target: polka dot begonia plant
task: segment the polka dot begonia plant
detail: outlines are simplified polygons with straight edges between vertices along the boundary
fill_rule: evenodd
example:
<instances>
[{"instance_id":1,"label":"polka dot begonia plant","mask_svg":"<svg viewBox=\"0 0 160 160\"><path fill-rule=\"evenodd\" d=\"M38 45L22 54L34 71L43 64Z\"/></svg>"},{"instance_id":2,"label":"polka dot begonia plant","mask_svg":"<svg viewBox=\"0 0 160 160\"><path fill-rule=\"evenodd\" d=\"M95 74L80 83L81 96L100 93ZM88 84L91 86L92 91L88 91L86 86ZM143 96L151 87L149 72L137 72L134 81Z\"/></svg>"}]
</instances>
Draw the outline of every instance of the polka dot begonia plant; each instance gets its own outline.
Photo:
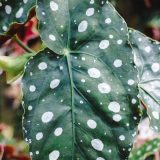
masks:
<instances>
[{"instance_id":1,"label":"polka dot begonia plant","mask_svg":"<svg viewBox=\"0 0 160 160\"><path fill-rule=\"evenodd\" d=\"M132 150L134 151L130 154L129 159L130 160L147 160L145 159L152 155L157 151L160 149L160 138L156 138L152 140L151 140L144 144L140 147L138 149Z\"/></svg>"},{"instance_id":2,"label":"polka dot begonia plant","mask_svg":"<svg viewBox=\"0 0 160 160\"><path fill-rule=\"evenodd\" d=\"M0 32L7 31L9 24L14 22L21 23L25 21L27 17L27 11L36 5L36 15L39 21L39 33L42 40L46 47L33 57L26 63L22 81L24 114L23 121L23 127L25 139L29 144L31 160L127 160L131 151L134 138L137 133L137 127L141 117L140 104L139 99L146 104L152 127L156 130L159 131L159 89L159 79L158 74L160 70L159 58L160 48L158 43L153 42L136 31L129 31L124 19L120 16L111 4L105 0L37 0L36 2L29 0L17 1L17 5L8 0L0 2L0 6L4 8L0 10L1 23L0 24Z\"/></svg>"}]
</instances>

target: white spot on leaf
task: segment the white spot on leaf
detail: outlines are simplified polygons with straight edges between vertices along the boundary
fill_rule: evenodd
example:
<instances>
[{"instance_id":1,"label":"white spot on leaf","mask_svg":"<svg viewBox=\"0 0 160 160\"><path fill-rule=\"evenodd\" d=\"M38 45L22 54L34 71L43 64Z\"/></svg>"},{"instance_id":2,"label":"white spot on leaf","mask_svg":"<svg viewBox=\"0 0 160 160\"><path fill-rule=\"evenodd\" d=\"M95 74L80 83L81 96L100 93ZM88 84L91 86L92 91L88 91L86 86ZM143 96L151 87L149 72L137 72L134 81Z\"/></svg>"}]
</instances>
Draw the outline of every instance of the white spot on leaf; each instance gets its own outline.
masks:
<instances>
[{"instance_id":1,"label":"white spot on leaf","mask_svg":"<svg viewBox=\"0 0 160 160\"><path fill-rule=\"evenodd\" d=\"M62 128L57 128L54 132L55 136L60 136L62 134L63 130Z\"/></svg>"},{"instance_id":2,"label":"white spot on leaf","mask_svg":"<svg viewBox=\"0 0 160 160\"><path fill-rule=\"evenodd\" d=\"M148 53L150 53L151 49L150 45L149 47L148 45L146 48L145 46L145 51Z\"/></svg>"},{"instance_id":3,"label":"white spot on leaf","mask_svg":"<svg viewBox=\"0 0 160 160\"><path fill-rule=\"evenodd\" d=\"M28 110L30 111L34 108L32 106L28 106Z\"/></svg>"},{"instance_id":4,"label":"white spot on leaf","mask_svg":"<svg viewBox=\"0 0 160 160\"><path fill-rule=\"evenodd\" d=\"M158 120L159 118L159 113L155 111L153 111L152 114L154 118Z\"/></svg>"},{"instance_id":5,"label":"white spot on leaf","mask_svg":"<svg viewBox=\"0 0 160 160\"><path fill-rule=\"evenodd\" d=\"M7 26L3 26L2 29L5 31L7 31L8 27L7 29Z\"/></svg>"},{"instance_id":6,"label":"white spot on leaf","mask_svg":"<svg viewBox=\"0 0 160 160\"><path fill-rule=\"evenodd\" d=\"M132 104L136 104L137 100L136 99L132 99Z\"/></svg>"},{"instance_id":7,"label":"white spot on leaf","mask_svg":"<svg viewBox=\"0 0 160 160\"><path fill-rule=\"evenodd\" d=\"M94 129L97 127L97 123L93 120L91 119L87 121L87 124L89 128Z\"/></svg>"},{"instance_id":8,"label":"white spot on leaf","mask_svg":"<svg viewBox=\"0 0 160 160\"><path fill-rule=\"evenodd\" d=\"M111 88L109 84L105 83L100 83L98 86L99 91L103 94L109 93L111 90Z\"/></svg>"},{"instance_id":9,"label":"white spot on leaf","mask_svg":"<svg viewBox=\"0 0 160 160\"><path fill-rule=\"evenodd\" d=\"M38 66L38 67L40 70L44 70L47 69L47 64L45 62L41 62Z\"/></svg>"},{"instance_id":10,"label":"white spot on leaf","mask_svg":"<svg viewBox=\"0 0 160 160\"><path fill-rule=\"evenodd\" d=\"M50 40L52 41L56 41L56 39L54 35L50 34L49 37Z\"/></svg>"},{"instance_id":11,"label":"white spot on leaf","mask_svg":"<svg viewBox=\"0 0 160 160\"><path fill-rule=\"evenodd\" d=\"M89 76L93 78L99 78L101 75L100 71L98 69L94 68L90 68L88 71Z\"/></svg>"},{"instance_id":12,"label":"white spot on leaf","mask_svg":"<svg viewBox=\"0 0 160 160\"><path fill-rule=\"evenodd\" d=\"M56 150L52 151L49 155L49 160L58 160L59 156L60 156L60 152Z\"/></svg>"},{"instance_id":13,"label":"white spot on leaf","mask_svg":"<svg viewBox=\"0 0 160 160\"><path fill-rule=\"evenodd\" d=\"M122 41L121 39L117 41L117 45L118 43L119 45L123 43L123 39Z\"/></svg>"},{"instance_id":14,"label":"white spot on leaf","mask_svg":"<svg viewBox=\"0 0 160 160\"><path fill-rule=\"evenodd\" d=\"M89 8L88 10L87 8L86 14L87 16L91 16L94 15L94 8Z\"/></svg>"},{"instance_id":15,"label":"white spot on leaf","mask_svg":"<svg viewBox=\"0 0 160 160\"><path fill-rule=\"evenodd\" d=\"M104 158L100 157L99 157L95 160L106 160Z\"/></svg>"},{"instance_id":16,"label":"white spot on leaf","mask_svg":"<svg viewBox=\"0 0 160 160\"><path fill-rule=\"evenodd\" d=\"M85 20L81 22L78 27L78 31L81 32L85 32L86 31L88 26L88 22Z\"/></svg>"},{"instance_id":17,"label":"white spot on leaf","mask_svg":"<svg viewBox=\"0 0 160 160\"><path fill-rule=\"evenodd\" d=\"M94 4L94 0L90 0L90 4Z\"/></svg>"},{"instance_id":18,"label":"white spot on leaf","mask_svg":"<svg viewBox=\"0 0 160 160\"><path fill-rule=\"evenodd\" d=\"M116 68L118 68L122 66L122 60L118 59L116 59L113 64Z\"/></svg>"},{"instance_id":19,"label":"white spot on leaf","mask_svg":"<svg viewBox=\"0 0 160 160\"><path fill-rule=\"evenodd\" d=\"M115 102L111 102L108 107L109 110L115 113L121 112L120 111L120 107L119 103Z\"/></svg>"},{"instance_id":20,"label":"white spot on leaf","mask_svg":"<svg viewBox=\"0 0 160 160\"><path fill-rule=\"evenodd\" d=\"M113 35L109 35L109 38L112 39L115 37Z\"/></svg>"},{"instance_id":21,"label":"white spot on leaf","mask_svg":"<svg viewBox=\"0 0 160 160\"><path fill-rule=\"evenodd\" d=\"M135 81L131 79L129 80L128 81L128 85L130 85L130 86L134 84L135 82Z\"/></svg>"},{"instance_id":22,"label":"white spot on leaf","mask_svg":"<svg viewBox=\"0 0 160 160\"><path fill-rule=\"evenodd\" d=\"M33 85L32 84L29 88L30 92L35 92L36 91L36 87Z\"/></svg>"},{"instance_id":23,"label":"white spot on leaf","mask_svg":"<svg viewBox=\"0 0 160 160\"><path fill-rule=\"evenodd\" d=\"M119 139L122 141L126 140L125 139L125 137L126 136L123 135L119 136Z\"/></svg>"},{"instance_id":24,"label":"white spot on leaf","mask_svg":"<svg viewBox=\"0 0 160 160\"><path fill-rule=\"evenodd\" d=\"M99 45L99 48L102 49L107 49L108 48L110 43L109 42L108 40L102 40Z\"/></svg>"},{"instance_id":25,"label":"white spot on leaf","mask_svg":"<svg viewBox=\"0 0 160 160\"><path fill-rule=\"evenodd\" d=\"M51 121L54 115L52 112L46 112L42 115L41 119L43 123L47 123Z\"/></svg>"},{"instance_id":26,"label":"white spot on leaf","mask_svg":"<svg viewBox=\"0 0 160 160\"><path fill-rule=\"evenodd\" d=\"M160 70L160 64L158 63L153 63L151 67L152 71L156 73L157 72Z\"/></svg>"},{"instance_id":27,"label":"white spot on leaf","mask_svg":"<svg viewBox=\"0 0 160 160\"><path fill-rule=\"evenodd\" d=\"M6 5L5 8L5 10L7 14L11 14L12 9L10 5Z\"/></svg>"},{"instance_id":28,"label":"white spot on leaf","mask_svg":"<svg viewBox=\"0 0 160 160\"><path fill-rule=\"evenodd\" d=\"M95 139L91 141L91 144L94 149L98 151L102 151L104 147L104 146L103 142L99 139Z\"/></svg>"},{"instance_id":29,"label":"white spot on leaf","mask_svg":"<svg viewBox=\"0 0 160 160\"><path fill-rule=\"evenodd\" d=\"M55 80L51 81L50 86L51 89L54 89L59 86L60 82L60 80L58 79L53 79Z\"/></svg>"},{"instance_id":30,"label":"white spot on leaf","mask_svg":"<svg viewBox=\"0 0 160 160\"><path fill-rule=\"evenodd\" d=\"M43 134L44 133L40 132L36 134L36 140L41 140L43 138Z\"/></svg>"},{"instance_id":31,"label":"white spot on leaf","mask_svg":"<svg viewBox=\"0 0 160 160\"><path fill-rule=\"evenodd\" d=\"M86 82L85 79L81 79L81 82L84 83Z\"/></svg>"},{"instance_id":32,"label":"white spot on leaf","mask_svg":"<svg viewBox=\"0 0 160 160\"><path fill-rule=\"evenodd\" d=\"M22 7L17 11L16 16L16 18L20 18L23 14L24 9Z\"/></svg>"},{"instance_id":33,"label":"white spot on leaf","mask_svg":"<svg viewBox=\"0 0 160 160\"><path fill-rule=\"evenodd\" d=\"M142 38L138 38L138 41L141 42L142 40Z\"/></svg>"},{"instance_id":34,"label":"white spot on leaf","mask_svg":"<svg viewBox=\"0 0 160 160\"><path fill-rule=\"evenodd\" d=\"M83 60L81 61L85 61L85 57L80 58Z\"/></svg>"},{"instance_id":35,"label":"white spot on leaf","mask_svg":"<svg viewBox=\"0 0 160 160\"><path fill-rule=\"evenodd\" d=\"M26 4L28 1L29 0L24 0L22 1Z\"/></svg>"},{"instance_id":36,"label":"white spot on leaf","mask_svg":"<svg viewBox=\"0 0 160 160\"><path fill-rule=\"evenodd\" d=\"M50 2L50 7L52 11L57 11L58 9L58 4L53 1Z\"/></svg>"},{"instance_id":37,"label":"white spot on leaf","mask_svg":"<svg viewBox=\"0 0 160 160\"><path fill-rule=\"evenodd\" d=\"M110 18L106 18L108 19L105 19L105 23L108 24L110 24L112 22Z\"/></svg>"},{"instance_id":38,"label":"white spot on leaf","mask_svg":"<svg viewBox=\"0 0 160 160\"><path fill-rule=\"evenodd\" d=\"M117 122L118 122L122 119L121 115L117 114L116 113L113 117L113 120Z\"/></svg>"}]
</instances>

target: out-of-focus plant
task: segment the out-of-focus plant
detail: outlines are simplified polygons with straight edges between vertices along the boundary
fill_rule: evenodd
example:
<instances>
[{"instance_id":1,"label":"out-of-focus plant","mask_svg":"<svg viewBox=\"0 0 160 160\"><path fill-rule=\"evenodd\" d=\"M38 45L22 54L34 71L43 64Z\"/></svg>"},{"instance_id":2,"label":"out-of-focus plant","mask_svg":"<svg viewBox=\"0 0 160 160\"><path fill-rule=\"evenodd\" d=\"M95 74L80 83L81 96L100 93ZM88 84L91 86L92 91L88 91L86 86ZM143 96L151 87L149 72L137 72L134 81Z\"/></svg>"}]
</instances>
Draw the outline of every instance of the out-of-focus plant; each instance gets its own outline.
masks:
<instances>
[{"instance_id":1,"label":"out-of-focus plant","mask_svg":"<svg viewBox=\"0 0 160 160\"><path fill-rule=\"evenodd\" d=\"M29 158L27 151L28 153L28 147L26 143L22 141L23 142L18 142L11 137L7 137L5 133L7 131L5 131L7 127L6 125L1 123L0 126L0 159L3 160L31 160L30 157Z\"/></svg>"},{"instance_id":2,"label":"out-of-focus plant","mask_svg":"<svg viewBox=\"0 0 160 160\"><path fill-rule=\"evenodd\" d=\"M154 154L155 152L160 150L160 138L156 138L152 140L147 142L140 147L132 151L130 155L129 160L144 160L148 157ZM155 159L158 160L160 159Z\"/></svg>"},{"instance_id":3,"label":"out-of-focus plant","mask_svg":"<svg viewBox=\"0 0 160 160\"><path fill-rule=\"evenodd\" d=\"M26 63L29 59L30 57L34 55L35 54L25 54L23 55L18 57L14 57L0 56L0 69L4 70L6 73L6 78L8 83L10 83L14 81L22 75L24 70L24 67Z\"/></svg>"}]
</instances>

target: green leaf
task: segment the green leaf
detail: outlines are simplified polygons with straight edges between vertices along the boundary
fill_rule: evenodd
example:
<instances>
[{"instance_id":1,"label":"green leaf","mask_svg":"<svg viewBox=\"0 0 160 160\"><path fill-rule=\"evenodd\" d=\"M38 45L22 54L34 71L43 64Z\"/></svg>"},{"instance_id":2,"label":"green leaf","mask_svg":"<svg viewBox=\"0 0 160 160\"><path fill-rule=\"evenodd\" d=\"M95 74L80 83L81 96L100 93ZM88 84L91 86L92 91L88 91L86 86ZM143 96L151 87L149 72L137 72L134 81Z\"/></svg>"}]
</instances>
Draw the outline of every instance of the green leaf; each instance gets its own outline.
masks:
<instances>
[{"instance_id":1,"label":"green leaf","mask_svg":"<svg viewBox=\"0 0 160 160\"><path fill-rule=\"evenodd\" d=\"M135 56L135 63L139 72L139 77L140 81L139 86L140 94L140 98L142 101L147 107L147 113L148 113L152 128L156 131L160 132L160 43L149 38L139 32L134 30L130 30L130 40L132 44Z\"/></svg>"},{"instance_id":2,"label":"green leaf","mask_svg":"<svg viewBox=\"0 0 160 160\"><path fill-rule=\"evenodd\" d=\"M139 148L138 149L134 149L130 155L129 160L144 160L148 157L155 153L156 151L160 150L160 138L157 138L152 140L150 141L149 141L144 144Z\"/></svg>"},{"instance_id":3,"label":"green leaf","mask_svg":"<svg viewBox=\"0 0 160 160\"><path fill-rule=\"evenodd\" d=\"M92 1L58 0L54 1L46 0L39 0L38 5L37 14L40 21L40 33L43 41L48 48L38 54L27 64L23 79L24 109L25 109L24 120L24 130L26 139L30 145L30 154L33 160L55 160L59 159L64 160L100 160L115 159L113 160L127 159L132 147L132 143L136 132L137 125L139 121L137 78L137 71L133 63L132 49L128 43L128 29L124 21L110 4L100 0Z\"/></svg>"},{"instance_id":4,"label":"green leaf","mask_svg":"<svg viewBox=\"0 0 160 160\"><path fill-rule=\"evenodd\" d=\"M24 71L24 67L27 62L32 55L33 57L33 54L25 54L23 55L15 58L15 57L0 56L0 69L3 69L6 73L6 77L7 83L11 83L17 79L22 75Z\"/></svg>"},{"instance_id":5,"label":"green leaf","mask_svg":"<svg viewBox=\"0 0 160 160\"><path fill-rule=\"evenodd\" d=\"M35 0L1 0L0 3L0 42L6 41L6 39L13 35L17 32L18 28L27 21L27 18L31 18L34 14L34 11L32 10L35 5ZM31 11L33 12L30 12Z\"/></svg>"}]
</instances>

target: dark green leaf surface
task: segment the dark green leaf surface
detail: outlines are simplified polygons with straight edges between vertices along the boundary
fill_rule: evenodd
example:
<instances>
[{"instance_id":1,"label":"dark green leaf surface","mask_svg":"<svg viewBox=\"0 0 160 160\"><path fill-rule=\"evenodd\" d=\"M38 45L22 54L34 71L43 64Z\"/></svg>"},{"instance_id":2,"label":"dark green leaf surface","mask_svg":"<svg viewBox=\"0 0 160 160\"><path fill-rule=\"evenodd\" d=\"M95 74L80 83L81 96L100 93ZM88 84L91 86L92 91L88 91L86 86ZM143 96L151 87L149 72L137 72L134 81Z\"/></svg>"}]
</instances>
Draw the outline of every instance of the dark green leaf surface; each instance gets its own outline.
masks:
<instances>
[{"instance_id":1,"label":"dark green leaf surface","mask_svg":"<svg viewBox=\"0 0 160 160\"><path fill-rule=\"evenodd\" d=\"M5 0L1 0L0 3L0 35L5 35L5 32L15 32L13 31L9 31L9 30L12 24L13 26L13 30L16 30L18 27L18 25L14 25L20 23L25 23L29 15L29 11L32 9L35 4L35 0Z\"/></svg>"},{"instance_id":2,"label":"dark green leaf surface","mask_svg":"<svg viewBox=\"0 0 160 160\"><path fill-rule=\"evenodd\" d=\"M160 131L160 43L152 40L141 33L137 31L131 30L130 31L130 40L132 44L134 51L135 57L135 61L139 74L140 84L139 82L140 97L141 99L147 107L147 111L150 119L152 128L157 131Z\"/></svg>"},{"instance_id":3,"label":"dark green leaf surface","mask_svg":"<svg viewBox=\"0 0 160 160\"><path fill-rule=\"evenodd\" d=\"M24 128L26 140L30 143L30 154L33 160L109 160L123 160L127 159L132 147L133 138L136 134L136 128L139 121L139 113L137 95L138 95L137 84L137 71L134 66L132 57L133 57L131 48L128 43L128 30L124 21L117 13L112 6L104 1L85 1L87 0L78 1L64 0L48 1L38 0L38 17L40 21L40 32L43 42L51 49L46 49L37 55L27 64L25 73L23 79L24 105L25 110L24 119Z\"/></svg>"},{"instance_id":4,"label":"dark green leaf surface","mask_svg":"<svg viewBox=\"0 0 160 160\"><path fill-rule=\"evenodd\" d=\"M130 155L129 160L144 160L148 157L153 154L160 149L160 138L157 138L153 140L147 142L139 148L132 151L132 153Z\"/></svg>"}]
</instances>

